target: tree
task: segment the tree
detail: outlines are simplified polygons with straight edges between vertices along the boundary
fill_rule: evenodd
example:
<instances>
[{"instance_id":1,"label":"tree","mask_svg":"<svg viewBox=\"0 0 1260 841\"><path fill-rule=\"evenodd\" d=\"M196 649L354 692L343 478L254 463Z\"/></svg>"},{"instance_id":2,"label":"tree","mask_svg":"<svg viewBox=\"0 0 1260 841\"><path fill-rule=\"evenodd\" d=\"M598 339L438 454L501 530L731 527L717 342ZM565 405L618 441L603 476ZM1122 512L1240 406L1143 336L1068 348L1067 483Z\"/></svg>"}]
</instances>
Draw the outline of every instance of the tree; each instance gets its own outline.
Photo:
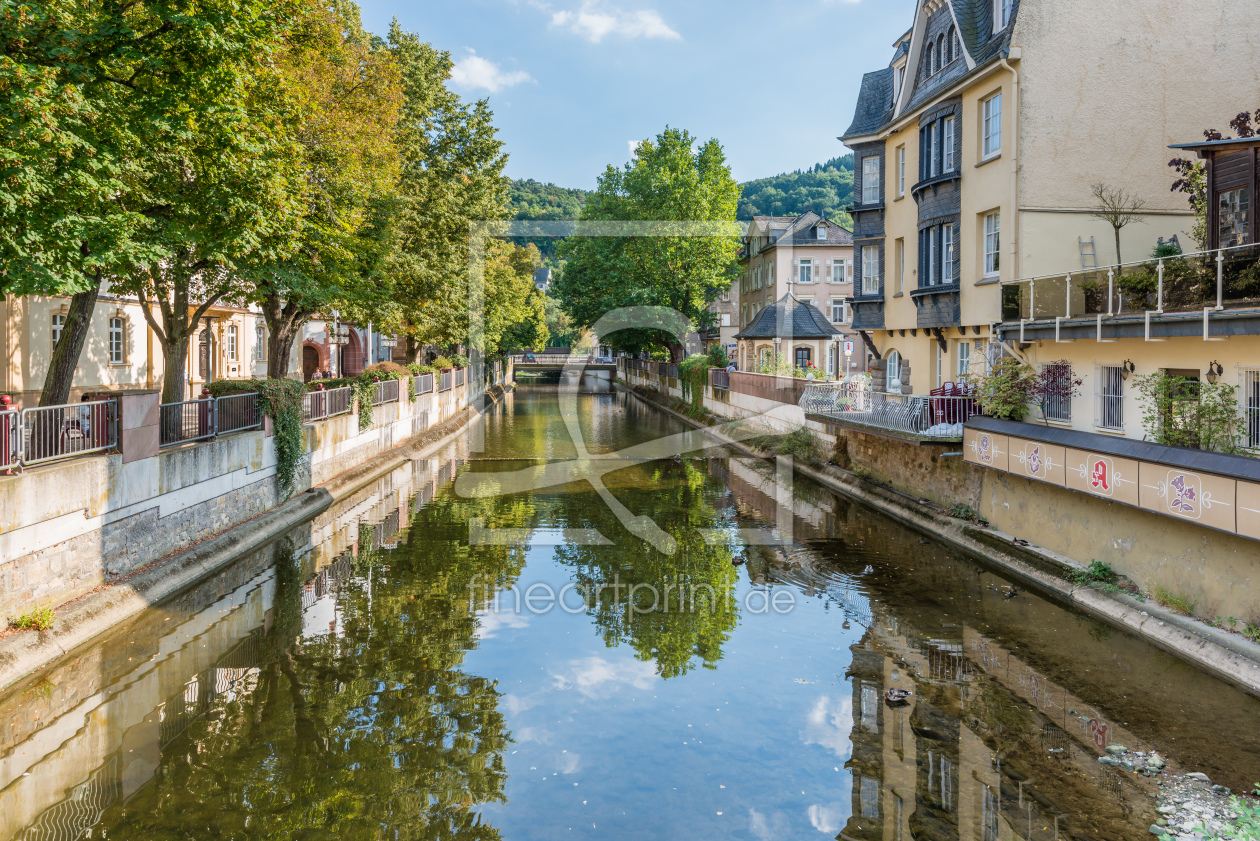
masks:
<instances>
[{"instance_id":1,"label":"tree","mask_svg":"<svg viewBox=\"0 0 1260 841\"><path fill-rule=\"evenodd\" d=\"M620 307L655 306L672 308L698 325L710 316L706 308L734 278L739 230L734 220L740 190L730 173L720 144L712 139L695 149L696 139L686 131L667 127L656 139L640 142L633 160L621 170L609 165L581 214L584 222L644 222L644 235L575 237L560 249L568 264L555 286L559 299L578 327L589 328L605 314ZM649 328L677 363L686 355L680 338L666 330ZM704 235L694 235L686 223L705 223Z\"/></svg>"},{"instance_id":2,"label":"tree","mask_svg":"<svg viewBox=\"0 0 1260 841\"><path fill-rule=\"evenodd\" d=\"M493 124L493 113L484 99L468 105L446 87L453 65L450 55L420 41L416 35L402 31L394 22L387 43L402 73L404 95L397 142L402 160L397 202L391 223L391 243L386 265L406 320L400 326L408 337L408 357L414 360L423 343L450 347L468 340L469 222L501 219L505 214L506 191L502 171L507 159Z\"/></svg>"},{"instance_id":3,"label":"tree","mask_svg":"<svg viewBox=\"0 0 1260 841\"><path fill-rule=\"evenodd\" d=\"M249 297L260 305L268 327L268 377L287 378L292 345L303 322L315 313L335 308L357 321L383 320L392 303L387 275L380 268L386 253L388 224L400 163L394 142L402 96L401 75L389 50L362 29L358 7L344 0L330 4L308 3L303 16L290 32L276 68L289 98L284 119L289 138L298 145L307 189L296 250L275 249L276 258L257 261L247 272L254 285Z\"/></svg>"},{"instance_id":4,"label":"tree","mask_svg":"<svg viewBox=\"0 0 1260 841\"><path fill-rule=\"evenodd\" d=\"M6 221L0 228L0 291L4 294L73 294L70 311L51 360L40 401L42 406L66 402L102 282L119 280L131 266L159 261L164 251L152 241L153 220L169 212L168 196L151 185L179 168L179 152L201 136L223 139L240 120L250 77L267 61L288 13L287 4L254 0L108 0L92 4L50 0L19 3L0 0L0 88L8 94L0 108L0 127L10 154L0 155L0 201ZM264 164L254 149L255 166Z\"/></svg>"},{"instance_id":5,"label":"tree","mask_svg":"<svg viewBox=\"0 0 1260 841\"><path fill-rule=\"evenodd\" d=\"M488 244L485 277L484 351L489 354L546 346L549 336L545 315L544 297L534 284L533 276L541 261L540 253L532 243L523 247L500 240L491 240Z\"/></svg>"},{"instance_id":6,"label":"tree","mask_svg":"<svg viewBox=\"0 0 1260 841\"><path fill-rule=\"evenodd\" d=\"M1068 360L1059 360L1047 364L1035 375L1028 387L1029 396L1042 413L1043 420L1048 427L1050 421L1048 410L1051 405L1060 405L1064 402L1069 402L1079 394L1084 381L1074 370Z\"/></svg>"},{"instance_id":7,"label":"tree","mask_svg":"<svg viewBox=\"0 0 1260 841\"><path fill-rule=\"evenodd\" d=\"M1092 194L1097 203L1091 215L1106 222L1112 226L1114 233L1118 264L1122 263L1120 239L1122 228L1132 223L1143 221L1146 216L1141 212L1145 207L1145 200L1132 195L1122 187L1111 187L1104 183L1095 183L1092 188Z\"/></svg>"},{"instance_id":8,"label":"tree","mask_svg":"<svg viewBox=\"0 0 1260 841\"><path fill-rule=\"evenodd\" d=\"M580 336L579 332L573 328L572 320L564 310L559 301L548 295L545 299L545 319L551 346L571 348Z\"/></svg>"},{"instance_id":9,"label":"tree","mask_svg":"<svg viewBox=\"0 0 1260 841\"><path fill-rule=\"evenodd\" d=\"M854 158L851 153L816 165L805 171L798 171L742 183L738 209L738 219L748 220L757 215L777 215L796 216L811 210L840 225L851 225L851 219L845 209L853 203Z\"/></svg>"}]
</instances>

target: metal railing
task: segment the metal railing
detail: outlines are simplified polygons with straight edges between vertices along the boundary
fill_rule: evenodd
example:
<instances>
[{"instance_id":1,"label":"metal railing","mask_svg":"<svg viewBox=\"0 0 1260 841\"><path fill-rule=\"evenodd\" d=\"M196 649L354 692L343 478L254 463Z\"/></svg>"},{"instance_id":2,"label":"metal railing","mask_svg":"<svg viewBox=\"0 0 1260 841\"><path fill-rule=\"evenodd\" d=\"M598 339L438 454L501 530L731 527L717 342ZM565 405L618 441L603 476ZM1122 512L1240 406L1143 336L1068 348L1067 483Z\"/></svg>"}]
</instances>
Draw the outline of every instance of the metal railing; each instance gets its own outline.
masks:
<instances>
[{"instance_id":1,"label":"metal railing","mask_svg":"<svg viewBox=\"0 0 1260 841\"><path fill-rule=\"evenodd\" d=\"M373 392L372 405L377 406L389 403L398 402L399 398L399 381L396 379L389 379L375 384Z\"/></svg>"},{"instance_id":2,"label":"metal railing","mask_svg":"<svg viewBox=\"0 0 1260 841\"><path fill-rule=\"evenodd\" d=\"M438 392L444 392L451 390L452 375L450 370L445 370L440 372Z\"/></svg>"},{"instance_id":3,"label":"metal railing","mask_svg":"<svg viewBox=\"0 0 1260 841\"><path fill-rule=\"evenodd\" d=\"M7 470L17 466L20 460L20 449L21 437L19 433L20 425L20 414L17 410L0 411L0 471Z\"/></svg>"},{"instance_id":4,"label":"metal railing","mask_svg":"<svg viewBox=\"0 0 1260 841\"><path fill-rule=\"evenodd\" d=\"M333 417L350 412L353 400L353 387L347 386L328 390L309 391L304 395L303 410L303 422L305 423Z\"/></svg>"},{"instance_id":5,"label":"metal railing","mask_svg":"<svg viewBox=\"0 0 1260 841\"><path fill-rule=\"evenodd\" d=\"M434 377L433 373L426 373L414 377L415 387L415 394L420 395L431 393L434 389Z\"/></svg>"},{"instance_id":6,"label":"metal railing","mask_svg":"<svg viewBox=\"0 0 1260 841\"><path fill-rule=\"evenodd\" d=\"M714 368L710 368L710 387L716 389L721 389L730 390L730 373L727 369Z\"/></svg>"},{"instance_id":7,"label":"metal railing","mask_svg":"<svg viewBox=\"0 0 1260 841\"><path fill-rule=\"evenodd\" d=\"M211 398L200 400L183 401L169 404L161 404L159 408L160 446L164 447L187 442L209 439L215 435L215 400Z\"/></svg>"},{"instance_id":8,"label":"metal railing","mask_svg":"<svg viewBox=\"0 0 1260 841\"><path fill-rule=\"evenodd\" d=\"M118 423L117 400L107 400L25 409L21 411L20 424L21 439L19 457L22 465L31 465L106 450L117 446Z\"/></svg>"},{"instance_id":9,"label":"metal railing","mask_svg":"<svg viewBox=\"0 0 1260 841\"><path fill-rule=\"evenodd\" d=\"M798 404L807 412L849 422L912 435L922 438L960 439L963 425L971 417L981 414L977 401L969 395L904 395L870 391L856 384L844 383L811 383L806 388Z\"/></svg>"},{"instance_id":10,"label":"metal railing","mask_svg":"<svg viewBox=\"0 0 1260 841\"><path fill-rule=\"evenodd\" d=\"M1007 322L1064 319L1086 316L1108 316L1220 311L1248 307L1260 307L1260 243L1189 253L1095 268L1002 281L1002 319Z\"/></svg>"},{"instance_id":11,"label":"metal railing","mask_svg":"<svg viewBox=\"0 0 1260 841\"><path fill-rule=\"evenodd\" d=\"M257 393L245 393L247 394L231 395L217 398L214 412L215 434L219 435L259 428L263 423L263 416L259 406Z\"/></svg>"},{"instance_id":12,"label":"metal railing","mask_svg":"<svg viewBox=\"0 0 1260 841\"><path fill-rule=\"evenodd\" d=\"M462 368L459 368L454 370L455 382L455 386L459 387L464 385L466 380L466 370Z\"/></svg>"},{"instance_id":13,"label":"metal railing","mask_svg":"<svg viewBox=\"0 0 1260 841\"><path fill-rule=\"evenodd\" d=\"M1240 368L1240 390L1239 405L1242 418L1243 446L1252 450L1260 450L1260 368Z\"/></svg>"}]
</instances>

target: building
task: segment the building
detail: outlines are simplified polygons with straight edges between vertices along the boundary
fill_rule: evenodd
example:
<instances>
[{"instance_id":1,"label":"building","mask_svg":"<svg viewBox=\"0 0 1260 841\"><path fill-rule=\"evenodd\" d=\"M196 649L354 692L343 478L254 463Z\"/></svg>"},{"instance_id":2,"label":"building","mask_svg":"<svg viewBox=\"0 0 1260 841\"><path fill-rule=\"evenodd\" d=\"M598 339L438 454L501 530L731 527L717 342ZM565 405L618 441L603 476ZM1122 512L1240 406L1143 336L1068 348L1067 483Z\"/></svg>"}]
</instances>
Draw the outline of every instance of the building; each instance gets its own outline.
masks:
<instances>
[{"instance_id":1,"label":"building","mask_svg":"<svg viewBox=\"0 0 1260 841\"><path fill-rule=\"evenodd\" d=\"M738 320L740 332L746 331L766 308L783 299L791 291L796 301L821 311L825 321L836 328L837 335L829 341L839 341L839 359L829 350L811 358L811 362L832 374L865 371L865 353L851 341L857 337L850 330L850 301L853 296L853 236L849 230L811 211L796 217L757 216L750 222L740 253L738 287ZM741 370L751 370L760 358L760 344L742 340L736 362ZM847 346L854 350L845 361L844 350ZM780 335L785 342L792 337Z\"/></svg>"},{"instance_id":2,"label":"building","mask_svg":"<svg viewBox=\"0 0 1260 841\"><path fill-rule=\"evenodd\" d=\"M72 385L70 402L78 402L84 393L133 389L161 389L165 369L160 341L145 319L139 300L114 294L105 282L100 293ZM52 354L69 310L70 298L55 296L11 296L0 303L0 393L8 394L20 408L37 406ZM195 397L211 380L242 379L267 376L267 330L261 312L218 304L205 311L201 327L190 342L187 363L188 398Z\"/></svg>"},{"instance_id":3,"label":"building","mask_svg":"<svg viewBox=\"0 0 1260 841\"><path fill-rule=\"evenodd\" d=\"M710 303L708 309L713 317L711 325L699 332L706 350L719 346L725 348L729 359L735 360L737 344L735 336L740 327L739 320L739 282L738 277L728 289L724 289L717 299Z\"/></svg>"},{"instance_id":4,"label":"building","mask_svg":"<svg viewBox=\"0 0 1260 841\"><path fill-rule=\"evenodd\" d=\"M825 359L827 373L834 374L842 332L812 303L799 299L789 291L780 300L759 310L754 320L736 334L738 359L748 363L740 365L740 370L754 371L760 368L770 368L775 357L795 368L806 369L813 366L823 369Z\"/></svg>"},{"instance_id":5,"label":"building","mask_svg":"<svg viewBox=\"0 0 1260 841\"><path fill-rule=\"evenodd\" d=\"M1003 314L1013 279L1066 274L1116 261L1113 227L1095 216L1094 184L1118 187L1145 202L1143 218L1121 229L1121 258L1146 259L1162 237L1188 243L1195 222L1183 196L1170 192L1169 145L1227 121L1241 109L1235 92L1260 87L1260 71L1250 58L1249 35L1260 27L1260 7L1221 0L1168 0L1154 16L1145 5L1115 0L919 0L909 31L895 42L889 66L864 77L853 121L841 139L855 153L854 268L858 280L852 325L887 363L889 381L896 380L901 361L912 361L907 390L922 394L956 379L999 346L1036 365L1058 357L1050 322L1018 337ZM1110 387L1110 358L1125 359L1110 344L1098 373L1088 365L1086 389L1103 393ZM1042 283L1036 299L1048 306L1056 294Z\"/></svg>"},{"instance_id":6,"label":"building","mask_svg":"<svg viewBox=\"0 0 1260 841\"><path fill-rule=\"evenodd\" d=\"M541 293L546 294L552 281L553 277L552 268L543 266L536 269L534 273L534 282L536 287Z\"/></svg>"}]
</instances>

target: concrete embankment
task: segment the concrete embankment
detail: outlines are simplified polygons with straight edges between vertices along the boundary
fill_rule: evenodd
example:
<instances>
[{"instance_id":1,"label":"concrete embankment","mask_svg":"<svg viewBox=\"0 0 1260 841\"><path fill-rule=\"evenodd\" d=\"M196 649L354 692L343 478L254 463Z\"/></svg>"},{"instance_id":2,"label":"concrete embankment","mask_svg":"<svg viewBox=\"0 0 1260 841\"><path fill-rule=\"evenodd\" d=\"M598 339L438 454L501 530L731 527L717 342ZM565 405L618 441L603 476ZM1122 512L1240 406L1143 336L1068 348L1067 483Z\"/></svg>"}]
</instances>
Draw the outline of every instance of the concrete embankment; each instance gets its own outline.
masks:
<instances>
[{"instance_id":1,"label":"concrete embankment","mask_svg":"<svg viewBox=\"0 0 1260 841\"><path fill-rule=\"evenodd\" d=\"M1122 592L1109 592L1076 583L1074 574L1083 569L1081 562L1033 545L1020 545L1012 535L990 527L984 527L949 516L943 508L833 465L812 466L796 461L797 472L830 489L867 504L899 522L953 546L1041 594L1126 631L1260 698L1260 646L1246 639ZM698 429L704 425L666 405L663 400L619 385L624 391ZM758 458L772 457L710 428L713 439L737 451Z\"/></svg>"},{"instance_id":2,"label":"concrete embankment","mask_svg":"<svg viewBox=\"0 0 1260 841\"><path fill-rule=\"evenodd\" d=\"M144 610L171 597L231 564L234 560L263 547L406 462L431 456L452 442L478 414L474 407L466 407L445 421L326 480L318 486L302 492L256 516L155 561L115 581L100 586L56 608L53 627L45 631L11 631L0 639L0 689L6 687L102 634L115 629ZM504 392L497 388L487 399L494 400Z\"/></svg>"}]
</instances>

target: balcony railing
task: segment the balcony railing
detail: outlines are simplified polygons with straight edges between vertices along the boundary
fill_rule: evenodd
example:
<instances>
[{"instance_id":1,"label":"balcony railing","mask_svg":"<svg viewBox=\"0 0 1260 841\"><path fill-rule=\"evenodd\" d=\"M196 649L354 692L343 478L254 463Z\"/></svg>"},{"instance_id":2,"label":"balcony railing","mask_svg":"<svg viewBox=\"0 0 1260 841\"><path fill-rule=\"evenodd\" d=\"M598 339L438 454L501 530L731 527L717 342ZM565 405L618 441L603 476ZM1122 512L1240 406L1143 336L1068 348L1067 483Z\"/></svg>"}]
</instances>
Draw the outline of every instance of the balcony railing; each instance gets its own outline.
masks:
<instances>
[{"instance_id":1,"label":"balcony railing","mask_svg":"<svg viewBox=\"0 0 1260 841\"><path fill-rule=\"evenodd\" d=\"M929 439L961 439L963 426L968 419L981 413L975 398L964 395L904 395L870 391L858 384L842 383L810 383L798 403L806 412L846 422Z\"/></svg>"},{"instance_id":2,"label":"balcony railing","mask_svg":"<svg viewBox=\"0 0 1260 841\"><path fill-rule=\"evenodd\" d=\"M24 465L32 465L107 450L117 446L118 425L117 420L117 401L110 399L21 410L19 424L18 460ZM13 442L3 447L12 454ZM12 421L6 420L5 429L12 429L7 425Z\"/></svg>"},{"instance_id":3,"label":"balcony railing","mask_svg":"<svg viewBox=\"0 0 1260 841\"><path fill-rule=\"evenodd\" d=\"M1190 253L1059 274L1002 281L1002 317L1005 322L1067 319L1095 315L1100 321L1107 316L1204 312L1205 324L1211 313L1229 309L1260 308L1260 244L1249 245Z\"/></svg>"}]
</instances>

